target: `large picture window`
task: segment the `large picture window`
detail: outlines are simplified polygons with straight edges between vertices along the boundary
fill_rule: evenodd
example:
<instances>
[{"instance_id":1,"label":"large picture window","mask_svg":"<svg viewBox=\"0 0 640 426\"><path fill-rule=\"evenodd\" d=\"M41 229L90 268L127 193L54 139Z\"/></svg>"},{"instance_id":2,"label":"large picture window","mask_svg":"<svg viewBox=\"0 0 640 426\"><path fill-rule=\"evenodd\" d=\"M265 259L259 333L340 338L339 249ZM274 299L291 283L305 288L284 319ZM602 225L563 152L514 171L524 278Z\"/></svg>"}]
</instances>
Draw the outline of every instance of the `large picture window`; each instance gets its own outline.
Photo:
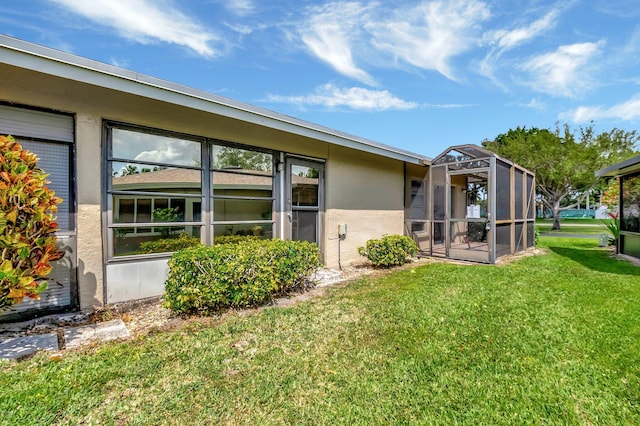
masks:
<instances>
[{"instance_id":1,"label":"large picture window","mask_svg":"<svg viewBox=\"0 0 640 426\"><path fill-rule=\"evenodd\" d=\"M108 167L110 178L108 191L111 214L109 225L111 244L111 255L116 256L126 256L161 251L162 244L153 245L148 242L181 237L185 234L190 237L200 239L203 226L201 210L203 196L202 185L202 141L167 135L154 134L131 128L107 126L109 141Z\"/></svg>"},{"instance_id":2,"label":"large picture window","mask_svg":"<svg viewBox=\"0 0 640 426\"><path fill-rule=\"evenodd\" d=\"M167 239L186 238L204 243L224 242L227 236L258 236L262 238L272 238L274 234L274 155L270 152L232 145L225 145L221 142L123 125L107 124L108 210L109 247L110 257L125 257L166 251L166 247L173 247Z\"/></svg>"},{"instance_id":3,"label":"large picture window","mask_svg":"<svg viewBox=\"0 0 640 426\"><path fill-rule=\"evenodd\" d=\"M236 147L213 145L211 149L211 177L212 185L211 192L213 207L213 234L215 238L234 235L239 236L258 236L262 238L273 238L274 178L273 155L270 153Z\"/></svg>"}]
</instances>

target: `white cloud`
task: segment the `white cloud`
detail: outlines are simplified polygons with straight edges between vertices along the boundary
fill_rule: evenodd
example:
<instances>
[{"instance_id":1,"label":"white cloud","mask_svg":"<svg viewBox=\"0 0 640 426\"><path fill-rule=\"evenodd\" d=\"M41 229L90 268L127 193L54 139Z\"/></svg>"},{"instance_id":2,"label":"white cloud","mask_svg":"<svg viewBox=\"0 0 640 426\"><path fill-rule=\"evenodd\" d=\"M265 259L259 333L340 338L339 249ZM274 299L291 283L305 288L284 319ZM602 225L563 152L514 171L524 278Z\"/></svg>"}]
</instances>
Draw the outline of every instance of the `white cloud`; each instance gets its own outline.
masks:
<instances>
[{"instance_id":1,"label":"white cloud","mask_svg":"<svg viewBox=\"0 0 640 426\"><path fill-rule=\"evenodd\" d=\"M232 1L224 0L219 2L228 10L232 13L238 16L246 16L255 13L255 7L252 0L234 0Z\"/></svg>"},{"instance_id":2,"label":"white cloud","mask_svg":"<svg viewBox=\"0 0 640 426\"><path fill-rule=\"evenodd\" d=\"M630 121L640 121L640 94L624 102L607 108L600 106L582 106L570 111L561 114L562 119L570 120L576 123L587 123L592 121L605 120Z\"/></svg>"},{"instance_id":3,"label":"white cloud","mask_svg":"<svg viewBox=\"0 0 640 426\"><path fill-rule=\"evenodd\" d=\"M554 96L575 97L579 92L589 90L593 84L591 73L596 67L593 60L601 51L605 43L604 39L595 43L587 42L561 46L556 51L533 57L522 64L519 68L529 74L531 78L528 84L536 90Z\"/></svg>"},{"instance_id":4,"label":"white cloud","mask_svg":"<svg viewBox=\"0 0 640 426\"><path fill-rule=\"evenodd\" d=\"M331 3L321 6L309 8L307 17L298 29L302 41L312 54L327 63L340 73L369 85L374 85L374 79L365 71L356 65L353 56L353 47L360 32L362 21L366 15L367 7L355 2Z\"/></svg>"},{"instance_id":5,"label":"white cloud","mask_svg":"<svg viewBox=\"0 0 640 426\"><path fill-rule=\"evenodd\" d=\"M397 9L390 19L383 19L379 22L371 22L366 26L373 36L372 45L397 59L421 69L434 70L452 80L457 80L451 63L452 59L477 45L479 40L476 36L480 23L490 17L488 6L483 2L471 0L472 1L441 1L423 2L416 7Z\"/></svg>"},{"instance_id":6,"label":"white cloud","mask_svg":"<svg viewBox=\"0 0 640 426\"><path fill-rule=\"evenodd\" d=\"M340 107L346 107L356 110L378 111L391 110L407 110L419 107L417 103L405 101L394 96L386 90L372 90L358 87L346 88L340 88L330 84L326 84L317 88L313 94L301 96L291 96L271 95L266 99L271 102L288 103L300 106L317 105L333 108Z\"/></svg>"},{"instance_id":7,"label":"white cloud","mask_svg":"<svg viewBox=\"0 0 640 426\"><path fill-rule=\"evenodd\" d=\"M517 104L518 106L535 109L537 110L541 110L545 109L545 104L538 99L532 98L529 102L525 103L521 103Z\"/></svg>"},{"instance_id":8,"label":"white cloud","mask_svg":"<svg viewBox=\"0 0 640 426\"><path fill-rule=\"evenodd\" d=\"M494 44L499 48L503 50L511 49L547 32L556 26L559 13L559 9L553 9L544 16L528 25L510 30L499 30L491 31L485 34L485 38L490 44Z\"/></svg>"},{"instance_id":9,"label":"white cloud","mask_svg":"<svg viewBox=\"0 0 640 426\"><path fill-rule=\"evenodd\" d=\"M480 24L491 16L485 2L475 0L421 1L418 5L395 5L391 9L388 3L339 1L308 8L302 21L297 25L297 32L302 42L312 55L327 63L338 72L368 85L375 85L374 79L364 67L368 65L387 67L411 67L439 72L447 78L457 80L451 60L480 44Z\"/></svg>"},{"instance_id":10,"label":"white cloud","mask_svg":"<svg viewBox=\"0 0 640 426\"><path fill-rule=\"evenodd\" d=\"M98 24L114 28L124 37L145 44L161 41L175 44L189 48L201 56L210 58L221 53L212 45L221 40L218 36L178 10L165 1L161 2L145 0L49 0Z\"/></svg>"},{"instance_id":11,"label":"white cloud","mask_svg":"<svg viewBox=\"0 0 640 426\"><path fill-rule=\"evenodd\" d=\"M480 74L490 79L499 86L504 87L504 83L495 77L496 68L503 66L502 56L507 52L538 37L547 33L551 30L556 27L558 18L560 14L560 9L553 9L544 16L526 25L508 30L504 29L489 31L484 36L484 40L492 47L482 61L479 62L478 70Z\"/></svg>"}]
</instances>

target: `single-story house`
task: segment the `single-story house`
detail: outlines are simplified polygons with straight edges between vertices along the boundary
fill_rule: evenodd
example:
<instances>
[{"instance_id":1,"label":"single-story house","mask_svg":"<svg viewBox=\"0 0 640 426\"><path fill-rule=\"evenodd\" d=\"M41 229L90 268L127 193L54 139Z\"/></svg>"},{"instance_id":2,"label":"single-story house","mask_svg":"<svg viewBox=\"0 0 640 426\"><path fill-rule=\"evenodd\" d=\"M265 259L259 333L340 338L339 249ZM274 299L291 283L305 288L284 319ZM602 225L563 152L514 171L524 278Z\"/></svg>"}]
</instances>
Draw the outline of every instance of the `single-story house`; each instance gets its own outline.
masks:
<instances>
[{"instance_id":1,"label":"single-story house","mask_svg":"<svg viewBox=\"0 0 640 426\"><path fill-rule=\"evenodd\" d=\"M9 37L0 34L0 134L10 134L40 157L40 167L50 174L51 186L63 200L57 215L59 243L67 255L56 264L49 287L40 301L26 301L1 315L4 321L44 312L83 309L162 295L171 253L140 253L140 244L183 233L212 245L219 236L256 234L266 238L305 240L317 243L328 268L363 262L356 249L367 241L390 233L414 236L424 254L493 263L500 257L534 245L534 174L473 144L453 147L434 159L240 102Z\"/></svg>"},{"instance_id":2,"label":"single-story house","mask_svg":"<svg viewBox=\"0 0 640 426\"><path fill-rule=\"evenodd\" d=\"M619 197L619 206L618 219L620 223L620 237L618 241L618 252L627 255L640 259L640 155L602 169L596 172L596 176L603 177L607 176L612 177L618 177L620 185Z\"/></svg>"}]
</instances>

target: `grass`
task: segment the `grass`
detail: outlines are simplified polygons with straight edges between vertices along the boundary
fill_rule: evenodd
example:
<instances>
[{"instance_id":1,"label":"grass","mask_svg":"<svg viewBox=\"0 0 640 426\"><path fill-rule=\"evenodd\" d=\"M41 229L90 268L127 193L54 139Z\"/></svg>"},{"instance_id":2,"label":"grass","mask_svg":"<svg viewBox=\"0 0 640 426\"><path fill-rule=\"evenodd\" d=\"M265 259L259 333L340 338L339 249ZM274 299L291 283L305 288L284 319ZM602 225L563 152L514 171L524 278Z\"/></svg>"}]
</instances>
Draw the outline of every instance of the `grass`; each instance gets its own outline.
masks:
<instances>
[{"instance_id":1,"label":"grass","mask_svg":"<svg viewBox=\"0 0 640 426\"><path fill-rule=\"evenodd\" d=\"M84 352L68 353L61 361L51 361L43 354L23 362L0 363L0 422L7 424L316 424L640 424L640 268L612 258L592 240L542 238L541 242L549 254L527 257L504 266L471 266L435 263L377 277L360 279L343 288L331 289L327 295L289 308L275 308L225 315L213 326L196 323L179 331L161 332L130 342L109 344Z\"/></svg>"},{"instance_id":2,"label":"grass","mask_svg":"<svg viewBox=\"0 0 640 426\"><path fill-rule=\"evenodd\" d=\"M548 232L566 234L576 234L589 235L610 234L606 226L605 226L604 221L610 221L610 219L603 220L601 219L594 219L569 218L565 219L561 219L561 229L557 231L551 229L553 223L553 219L536 219L536 227L538 231L543 233Z\"/></svg>"}]
</instances>

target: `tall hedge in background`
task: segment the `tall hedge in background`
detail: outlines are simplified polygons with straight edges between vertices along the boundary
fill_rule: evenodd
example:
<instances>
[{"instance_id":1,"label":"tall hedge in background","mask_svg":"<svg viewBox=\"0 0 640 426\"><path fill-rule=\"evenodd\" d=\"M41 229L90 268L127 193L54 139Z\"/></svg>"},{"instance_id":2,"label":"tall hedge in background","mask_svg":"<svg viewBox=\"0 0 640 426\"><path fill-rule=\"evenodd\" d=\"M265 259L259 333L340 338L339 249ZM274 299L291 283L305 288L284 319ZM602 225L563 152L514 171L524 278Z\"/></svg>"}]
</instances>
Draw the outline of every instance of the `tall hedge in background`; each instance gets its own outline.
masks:
<instances>
[{"instance_id":1,"label":"tall hedge in background","mask_svg":"<svg viewBox=\"0 0 640 426\"><path fill-rule=\"evenodd\" d=\"M57 206L62 200L56 197L54 192L47 187L46 173L37 166L37 158L35 154L23 149L21 145L10 136L0 136L0 309L21 302L26 297L37 299L39 295L47 286L45 279L52 269L50 262L61 258L64 254L57 248L55 232L58 226L53 215L57 210Z\"/></svg>"}]
</instances>

